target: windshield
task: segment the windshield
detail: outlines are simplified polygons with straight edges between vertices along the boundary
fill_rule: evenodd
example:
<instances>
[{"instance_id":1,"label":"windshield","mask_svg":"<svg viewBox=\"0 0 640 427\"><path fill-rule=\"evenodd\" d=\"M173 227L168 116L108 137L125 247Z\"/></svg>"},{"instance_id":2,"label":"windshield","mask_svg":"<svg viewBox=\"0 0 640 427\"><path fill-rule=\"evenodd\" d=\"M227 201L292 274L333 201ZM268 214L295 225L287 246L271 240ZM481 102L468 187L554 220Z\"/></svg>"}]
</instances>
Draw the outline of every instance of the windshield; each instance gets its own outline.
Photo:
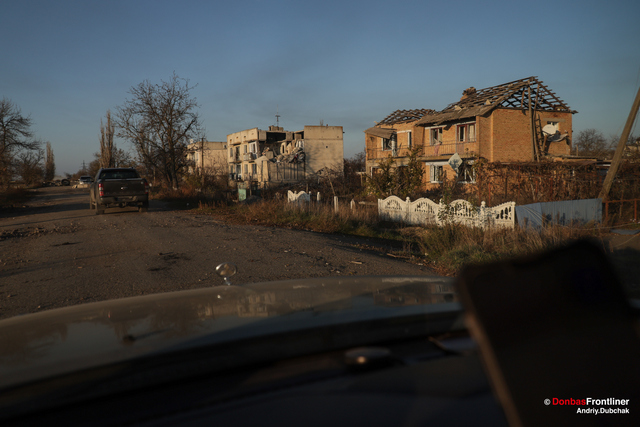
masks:
<instances>
[{"instance_id":1,"label":"windshield","mask_svg":"<svg viewBox=\"0 0 640 427\"><path fill-rule=\"evenodd\" d=\"M456 334L478 354L477 340L462 321L472 300L485 295L490 312L501 313L530 297L514 298L497 285L508 276L510 291L530 281L509 274L518 269L507 264L465 302L454 284L469 267L526 258L590 238L614 267L604 275L618 278L628 299L640 298L640 185L640 147L637 124L638 63L627 53L637 51L637 2L597 3L583 9L569 2L543 2L532 7L464 2L308 2L69 2L8 1L0 15L0 34L5 42L0 77L0 387L5 391L102 369L118 371L129 362L158 381L167 365L187 354L233 371L288 359L368 347L430 347L423 353L398 350L402 364L465 353L442 345L442 334ZM512 332L516 323L498 319L498 329ZM577 273L586 288L595 283L588 274ZM409 414L421 404L417 401L399 411ZM530 313L530 304L515 313Z\"/></svg>"}]
</instances>

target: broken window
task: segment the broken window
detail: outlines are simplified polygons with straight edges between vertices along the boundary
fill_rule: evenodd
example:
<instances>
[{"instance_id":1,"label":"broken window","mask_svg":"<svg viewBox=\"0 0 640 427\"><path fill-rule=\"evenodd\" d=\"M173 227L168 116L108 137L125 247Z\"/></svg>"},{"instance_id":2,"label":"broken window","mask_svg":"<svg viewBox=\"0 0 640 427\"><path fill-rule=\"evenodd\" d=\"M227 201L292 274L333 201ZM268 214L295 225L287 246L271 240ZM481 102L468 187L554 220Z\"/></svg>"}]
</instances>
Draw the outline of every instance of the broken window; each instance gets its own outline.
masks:
<instances>
[{"instance_id":1,"label":"broken window","mask_svg":"<svg viewBox=\"0 0 640 427\"><path fill-rule=\"evenodd\" d=\"M424 163L429 168L430 178L430 183L441 183L444 176L444 171L443 167L448 162L434 162L430 163Z\"/></svg>"},{"instance_id":2,"label":"broken window","mask_svg":"<svg viewBox=\"0 0 640 427\"><path fill-rule=\"evenodd\" d=\"M475 142L476 138L475 123L470 123L457 126L457 142Z\"/></svg>"},{"instance_id":3,"label":"broken window","mask_svg":"<svg viewBox=\"0 0 640 427\"><path fill-rule=\"evenodd\" d=\"M407 145L410 150L412 146L412 131L408 131L407 134Z\"/></svg>"},{"instance_id":4,"label":"broken window","mask_svg":"<svg viewBox=\"0 0 640 427\"><path fill-rule=\"evenodd\" d=\"M434 128L430 129L430 144L433 145L437 145L442 144L442 142L443 128Z\"/></svg>"},{"instance_id":5,"label":"broken window","mask_svg":"<svg viewBox=\"0 0 640 427\"><path fill-rule=\"evenodd\" d=\"M382 139L382 150L391 150L391 139L383 138Z\"/></svg>"},{"instance_id":6,"label":"broken window","mask_svg":"<svg viewBox=\"0 0 640 427\"><path fill-rule=\"evenodd\" d=\"M460 174L459 181L463 183L475 183L475 170L473 167L474 160L469 160L471 161L466 161L461 165L460 170Z\"/></svg>"},{"instance_id":7,"label":"broken window","mask_svg":"<svg viewBox=\"0 0 640 427\"><path fill-rule=\"evenodd\" d=\"M431 182L442 182L443 166L437 166L433 165L431 166L430 167L430 178Z\"/></svg>"}]
</instances>

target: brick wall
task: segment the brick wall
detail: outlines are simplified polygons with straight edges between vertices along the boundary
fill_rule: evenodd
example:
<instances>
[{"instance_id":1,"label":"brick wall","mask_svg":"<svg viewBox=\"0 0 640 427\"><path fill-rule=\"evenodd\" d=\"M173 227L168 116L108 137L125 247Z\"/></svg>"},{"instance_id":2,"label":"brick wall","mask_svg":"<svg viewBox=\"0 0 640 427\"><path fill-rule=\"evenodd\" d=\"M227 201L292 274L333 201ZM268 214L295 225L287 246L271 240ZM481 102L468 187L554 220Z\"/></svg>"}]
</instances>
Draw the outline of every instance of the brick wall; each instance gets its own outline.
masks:
<instances>
[{"instance_id":1,"label":"brick wall","mask_svg":"<svg viewBox=\"0 0 640 427\"><path fill-rule=\"evenodd\" d=\"M490 155L480 154L490 161L510 162L519 161L534 161L534 152L531 134L531 119L527 110L495 109L490 116L491 130L490 140L492 146ZM540 118L541 126L545 126L550 121L555 121L559 123L560 134L568 133L571 141L572 133L572 114L564 112L549 112L543 111L537 113ZM571 147L566 140L558 143L551 143L549 147L549 154L558 155L569 155ZM485 126L481 126L482 133ZM482 138L486 137L483 132Z\"/></svg>"},{"instance_id":2,"label":"brick wall","mask_svg":"<svg viewBox=\"0 0 640 427\"><path fill-rule=\"evenodd\" d=\"M411 135L412 147L420 146L424 146L425 135L425 131L423 127L418 127L414 126L415 121L408 123L400 123L392 125L385 125L384 128L392 128L396 130L396 156L398 165L406 163L403 159L409 157L411 149L408 142L409 135L407 131L411 131ZM392 154L392 150L382 150L382 138L365 134L366 171L370 173L370 168L376 166L379 160L384 159ZM424 155L424 148L417 154L420 156Z\"/></svg>"},{"instance_id":3,"label":"brick wall","mask_svg":"<svg viewBox=\"0 0 640 427\"><path fill-rule=\"evenodd\" d=\"M496 109L491 115L493 131L492 135L493 151L492 156L488 159L492 162L498 161L502 162L529 161L533 160L533 148L531 134L531 120L526 110Z\"/></svg>"}]
</instances>

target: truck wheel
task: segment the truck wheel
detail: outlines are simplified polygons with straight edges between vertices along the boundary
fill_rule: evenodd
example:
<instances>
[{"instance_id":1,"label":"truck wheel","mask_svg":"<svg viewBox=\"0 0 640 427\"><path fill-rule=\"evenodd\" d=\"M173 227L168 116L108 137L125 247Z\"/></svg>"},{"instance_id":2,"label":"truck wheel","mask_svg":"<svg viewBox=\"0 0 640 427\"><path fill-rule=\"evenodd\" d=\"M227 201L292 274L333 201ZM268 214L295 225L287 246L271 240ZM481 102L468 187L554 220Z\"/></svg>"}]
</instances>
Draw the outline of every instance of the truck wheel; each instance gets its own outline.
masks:
<instances>
[{"instance_id":1,"label":"truck wheel","mask_svg":"<svg viewBox=\"0 0 640 427\"><path fill-rule=\"evenodd\" d=\"M105 208L103 206L96 203L96 215L100 215L104 213Z\"/></svg>"},{"instance_id":2,"label":"truck wheel","mask_svg":"<svg viewBox=\"0 0 640 427\"><path fill-rule=\"evenodd\" d=\"M148 202L143 202L143 204L138 207L138 211L142 213L147 212L148 210Z\"/></svg>"}]
</instances>

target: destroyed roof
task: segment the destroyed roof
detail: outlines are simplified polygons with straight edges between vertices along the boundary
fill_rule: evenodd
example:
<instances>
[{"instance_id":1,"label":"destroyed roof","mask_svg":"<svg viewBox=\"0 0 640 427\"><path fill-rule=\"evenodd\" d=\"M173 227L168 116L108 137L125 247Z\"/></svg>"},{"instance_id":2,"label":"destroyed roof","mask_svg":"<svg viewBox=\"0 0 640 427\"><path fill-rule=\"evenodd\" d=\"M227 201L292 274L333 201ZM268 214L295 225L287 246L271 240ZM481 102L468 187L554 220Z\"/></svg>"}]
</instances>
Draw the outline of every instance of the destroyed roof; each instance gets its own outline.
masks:
<instances>
[{"instance_id":1,"label":"destroyed roof","mask_svg":"<svg viewBox=\"0 0 640 427\"><path fill-rule=\"evenodd\" d=\"M376 126L369 128L364 131L366 134L382 138L389 139L391 138L394 133L396 133L396 129L383 128Z\"/></svg>"},{"instance_id":2,"label":"destroyed roof","mask_svg":"<svg viewBox=\"0 0 640 427\"><path fill-rule=\"evenodd\" d=\"M418 120L427 115L436 113L436 111L431 109L416 109L412 110L397 110L389 115L384 119L377 124L382 125L390 125L398 123L403 123Z\"/></svg>"},{"instance_id":3,"label":"destroyed roof","mask_svg":"<svg viewBox=\"0 0 640 427\"><path fill-rule=\"evenodd\" d=\"M529 109L529 99L531 99L531 108L540 111L556 111L572 113L578 113L573 110L541 81L536 77L532 76L527 78L479 90L472 87L463 91L463 95L460 101L451 104L441 111L437 113L424 116L415 125L436 125L446 122L458 120L482 115L496 108L506 108Z\"/></svg>"},{"instance_id":4,"label":"destroyed roof","mask_svg":"<svg viewBox=\"0 0 640 427\"><path fill-rule=\"evenodd\" d=\"M427 115L436 113L436 111L431 109L415 109L413 110L396 110L381 121L376 124L376 126L369 128L364 131L367 134L383 138L390 138L397 131L392 128L382 128L381 125L391 125L399 123L409 123L418 120Z\"/></svg>"}]
</instances>

